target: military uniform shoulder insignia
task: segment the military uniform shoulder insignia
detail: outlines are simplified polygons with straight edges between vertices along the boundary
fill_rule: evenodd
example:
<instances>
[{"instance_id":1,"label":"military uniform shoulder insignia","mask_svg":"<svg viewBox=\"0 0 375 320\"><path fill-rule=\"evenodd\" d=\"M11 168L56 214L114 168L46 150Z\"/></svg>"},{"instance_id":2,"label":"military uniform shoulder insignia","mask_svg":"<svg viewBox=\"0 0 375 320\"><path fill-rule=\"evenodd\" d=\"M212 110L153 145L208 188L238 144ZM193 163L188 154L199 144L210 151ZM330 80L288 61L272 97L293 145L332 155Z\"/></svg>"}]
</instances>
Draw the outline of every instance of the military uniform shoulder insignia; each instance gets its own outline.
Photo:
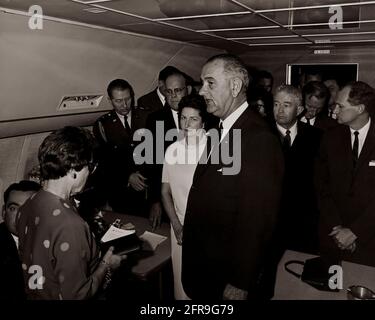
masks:
<instances>
[{"instance_id":1,"label":"military uniform shoulder insignia","mask_svg":"<svg viewBox=\"0 0 375 320\"><path fill-rule=\"evenodd\" d=\"M117 118L112 116L114 115L110 112L107 113L103 115L99 118L99 121L104 122L111 121L112 119L112 121L116 119Z\"/></svg>"}]
</instances>

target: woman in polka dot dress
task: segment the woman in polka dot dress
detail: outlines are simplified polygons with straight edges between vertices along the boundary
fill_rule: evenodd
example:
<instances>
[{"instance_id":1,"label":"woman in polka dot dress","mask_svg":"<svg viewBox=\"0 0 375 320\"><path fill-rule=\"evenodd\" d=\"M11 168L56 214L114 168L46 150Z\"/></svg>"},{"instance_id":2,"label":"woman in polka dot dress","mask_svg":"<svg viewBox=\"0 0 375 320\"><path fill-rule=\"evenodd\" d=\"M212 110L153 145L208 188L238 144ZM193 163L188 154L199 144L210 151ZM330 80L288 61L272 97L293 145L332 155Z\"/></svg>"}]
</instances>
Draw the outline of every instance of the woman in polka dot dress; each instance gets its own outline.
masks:
<instances>
[{"instance_id":1,"label":"woman in polka dot dress","mask_svg":"<svg viewBox=\"0 0 375 320\"><path fill-rule=\"evenodd\" d=\"M91 134L86 130L74 127L66 127L52 133L44 140L39 149L39 157L41 176L44 188L34 195L21 207L18 219L17 228L19 235L20 252L27 296L30 299L66 300L87 299L93 296L100 287L109 269L116 269L125 257L112 254L112 248L101 258L93 236L87 224L79 215L74 205L70 200L72 195L82 190L90 173L93 140Z\"/></svg>"}]
</instances>

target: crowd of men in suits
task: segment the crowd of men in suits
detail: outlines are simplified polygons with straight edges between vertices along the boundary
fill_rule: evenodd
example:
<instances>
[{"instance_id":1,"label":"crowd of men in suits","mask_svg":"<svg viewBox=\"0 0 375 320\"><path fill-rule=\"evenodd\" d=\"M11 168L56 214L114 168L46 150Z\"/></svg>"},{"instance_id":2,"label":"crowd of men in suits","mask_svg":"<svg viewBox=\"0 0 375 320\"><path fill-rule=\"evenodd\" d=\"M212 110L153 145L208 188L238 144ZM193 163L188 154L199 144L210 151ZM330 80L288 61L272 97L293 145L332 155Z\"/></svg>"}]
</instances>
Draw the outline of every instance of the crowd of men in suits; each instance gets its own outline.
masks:
<instances>
[{"instance_id":1,"label":"crowd of men in suits","mask_svg":"<svg viewBox=\"0 0 375 320\"><path fill-rule=\"evenodd\" d=\"M374 89L362 82L354 82L343 86L337 96L332 98L330 91L320 78L306 79L302 89L284 84L272 90L273 78L268 72L261 71L254 85L249 84L249 80L240 77L247 72L237 65L237 58L225 56L209 60L202 70L202 86L199 93L205 97L208 112L214 116L211 127L217 128L219 120L224 126L227 120L249 98L249 91L260 89L273 94L272 117L263 121L252 107L241 113L239 118L228 126L228 139L232 129L238 126L242 131L241 156L252 164L242 161L241 173L234 177L210 175L206 166L198 165L190 193L184 229L184 261L183 275L186 291L191 297L218 296L232 287L243 289L254 279L242 278L243 272L233 272L233 264L240 269L253 268L259 272L261 265L252 266L250 261L263 259L263 252L256 253L260 247L264 251L274 251L278 260L287 248L312 253L333 254L361 263L375 265L373 256L369 250L375 235L372 230L373 216L373 194L375 149L373 127L370 115L375 106ZM164 126L164 135L169 129L178 128L178 104L182 97L189 94L194 90L187 75L176 68L169 66L160 72L158 87L138 100L138 107L134 106L134 93L130 85L123 87L109 84L108 95L115 110L97 120L93 130L103 149L101 154L104 165L110 171L103 173L105 187L110 196L108 200L113 209L120 212L140 212L149 217L155 228L159 224L163 210L160 199L161 176L162 164L157 162L152 165L136 166L132 160L132 151L137 143L132 140L132 134L139 128L147 128L156 136L156 123L161 121ZM226 87L220 92L211 91L212 82L224 76L218 71L230 72L234 81L227 97L223 97ZM120 96L118 101L125 106L128 124L122 120L120 107L116 106L116 93L126 89L132 98L130 104L126 104L126 96ZM368 127L365 133L359 134L356 161L352 161L356 141L352 132L359 131L363 126ZM266 123L265 132L273 134L270 140L259 132L258 121ZM228 281L222 274L230 271L232 279ZM265 214L269 219L266 226L262 224ZM199 290L192 289L195 283L200 283ZM174 141L165 141L165 149ZM235 256L230 259L223 258L230 253ZM254 153L258 156L259 164L254 159ZM228 238L237 238L236 244ZM275 245L268 247L269 241ZM253 243L263 243L254 247ZM247 256L244 252L253 252ZM232 253L238 251L237 256Z\"/></svg>"},{"instance_id":2,"label":"crowd of men in suits","mask_svg":"<svg viewBox=\"0 0 375 320\"><path fill-rule=\"evenodd\" d=\"M372 118L375 106L375 91L368 84L359 81L346 84L333 96L320 78L305 82L302 89L283 84L272 90L273 78L268 72L261 72L253 84L247 68L236 56L224 54L210 58L202 68L199 94L203 96L211 117L205 129L216 128L220 133L220 142L207 145L207 159L197 165L187 204L182 245L182 282L189 297L195 299L244 299L259 298L259 293L264 292L263 298L271 298L276 266L284 251L290 249L348 260L363 264L375 266L375 139L375 125ZM155 149L160 137L164 137L164 150L174 141L165 139L166 132L171 129L179 130L178 106L181 99L195 91L191 77L174 67L168 66L160 72L157 88L139 99L136 107L134 91L130 83L122 79L113 80L108 86L107 93L113 110L99 118L94 124L93 131L98 143L97 153L98 169L90 182L94 190L94 196L89 199L95 207L106 206L119 213L137 214L148 218L156 229L164 218L160 195L162 165L154 151L152 163L136 163L135 149L142 142L135 139L134 133L147 129L154 135L151 148ZM241 131L240 156L241 171L232 175L222 174L228 163L211 161L217 155L220 160L221 149L225 144L233 154L235 129ZM272 106L263 109L267 118L250 102L251 90L262 90L272 97ZM158 123L163 125L161 136Z\"/></svg>"},{"instance_id":3,"label":"crowd of men in suits","mask_svg":"<svg viewBox=\"0 0 375 320\"><path fill-rule=\"evenodd\" d=\"M375 235L371 228L375 220L371 206L375 180L373 129L370 114L375 105L374 90L364 82L354 82L343 87L333 102L328 87L320 79L310 78L301 89L282 84L273 91L272 120L263 121L254 108L247 108L246 98L251 90L262 88L270 94L273 83L272 75L262 71L256 87L249 85L250 79L246 69L236 57L225 55L210 59L201 70L202 87L199 92L206 100L208 112L214 116L211 127L218 128L218 122L227 127L227 143L231 144L231 134L235 127L241 130L241 172L233 176L210 174L210 168L216 173L222 164L198 164L190 192L184 230L183 276L186 292L192 297L222 296L223 292L238 299L244 291L249 298L249 286L264 281L248 276L253 272L258 275L263 267L260 261L267 261L266 252L273 252L275 264L287 248L311 253L332 254L364 264L375 264L369 250ZM135 165L132 152L137 144L131 137L138 128L148 128L157 138L156 123L163 123L163 136L170 129L179 129L178 104L182 97L192 93L193 88L187 75L176 68L168 66L160 73L158 87L138 100L138 108L134 106L134 91L127 82L124 87L117 79L108 86L108 95L115 110L97 120L93 130L102 148L100 154L104 172L101 182L109 195L108 202L115 211L147 215L155 228L159 225L163 210L160 197L162 163L155 160L152 165ZM368 126L366 132L359 135L358 160L353 163L353 145L356 146L353 131L359 131L364 126ZM165 150L173 141L164 140ZM220 91L211 88L222 85Z\"/></svg>"}]
</instances>

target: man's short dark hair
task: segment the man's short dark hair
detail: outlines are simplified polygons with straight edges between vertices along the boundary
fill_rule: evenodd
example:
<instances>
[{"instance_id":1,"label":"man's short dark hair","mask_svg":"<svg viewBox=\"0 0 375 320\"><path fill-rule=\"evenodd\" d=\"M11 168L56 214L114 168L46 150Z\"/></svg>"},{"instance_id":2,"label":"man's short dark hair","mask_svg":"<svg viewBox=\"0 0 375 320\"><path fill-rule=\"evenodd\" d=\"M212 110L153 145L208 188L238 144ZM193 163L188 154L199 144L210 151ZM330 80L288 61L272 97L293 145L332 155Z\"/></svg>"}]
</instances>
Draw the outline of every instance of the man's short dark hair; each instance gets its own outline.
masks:
<instances>
[{"instance_id":1,"label":"man's short dark hair","mask_svg":"<svg viewBox=\"0 0 375 320\"><path fill-rule=\"evenodd\" d=\"M93 152L94 140L92 135L88 130L77 127L68 126L53 132L46 137L39 148L38 157L40 165L41 180L57 179L64 176L72 169L79 171L85 166L91 163L93 156Z\"/></svg>"},{"instance_id":2,"label":"man's short dark hair","mask_svg":"<svg viewBox=\"0 0 375 320\"><path fill-rule=\"evenodd\" d=\"M40 190L41 189L41 185L36 182L29 180L21 180L20 182L11 184L5 191L4 194L4 204L6 205L8 201L11 192L13 191L32 192L36 192Z\"/></svg>"},{"instance_id":3,"label":"man's short dark hair","mask_svg":"<svg viewBox=\"0 0 375 320\"><path fill-rule=\"evenodd\" d=\"M212 62L216 60L220 60L223 61L224 65L224 72L234 74L241 78L241 79L243 83L243 87L242 92L246 93L250 80L246 65L243 63L241 59L234 55L230 54L220 54L214 56L210 58L206 61L206 64Z\"/></svg>"},{"instance_id":4,"label":"man's short dark hair","mask_svg":"<svg viewBox=\"0 0 375 320\"><path fill-rule=\"evenodd\" d=\"M373 109L375 105L375 92L374 88L373 88L366 83L361 81L358 81L354 82L350 82L345 86L350 87L350 91L348 97L348 102L352 105L357 105L361 104L365 105L366 110L371 113L375 113Z\"/></svg>"},{"instance_id":5,"label":"man's short dark hair","mask_svg":"<svg viewBox=\"0 0 375 320\"><path fill-rule=\"evenodd\" d=\"M161 70L159 74L158 80L163 81L165 81L169 75L173 73L174 72L179 71L176 67L172 66L167 66Z\"/></svg>"},{"instance_id":6,"label":"man's short dark hair","mask_svg":"<svg viewBox=\"0 0 375 320\"><path fill-rule=\"evenodd\" d=\"M129 90L133 101L134 99L134 91L132 87L129 83L129 82L123 79L116 79L112 81L111 81L108 86L107 89L107 93L110 98L112 98L112 92L115 90Z\"/></svg>"},{"instance_id":7,"label":"man's short dark hair","mask_svg":"<svg viewBox=\"0 0 375 320\"><path fill-rule=\"evenodd\" d=\"M310 81L303 87L302 91L304 100L306 96L311 95L316 97L319 99L325 99L326 102L328 102L330 95L329 89L327 87L323 82L317 81Z\"/></svg>"},{"instance_id":8,"label":"man's short dark hair","mask_svg":"<svg viewBox=\"0 0 375 320\"><path fill-rule=\"evenodd\" d=\"M199 115L201 116L203 124L204 123L206 123L209 115L206 109L207 108L205 100L203 97L197 94L192 94L182 97L179 103L179 119L183 108L187 107L195 109L199 111Z\"/></svg>"},{"instance_id":9,"label":"man's short dark hair","mask_svg":"<svg viewBox=\"0 0 375 320\"><path fill-rule=\"evenodd\" d=\"M185 84L188 85L192 85L189 82L189 76L192 80L192 78L185 73L177 69L175 70L170 72L166 78L165 79L166 81L169 77L174 76L180 76L184 78L185 80Z\"/></svg>"},{"instance_id":10,"label":"man's short dark hair","mask_svg":"<svg viewBox=\"0 0 375 320\"><path fill-rule=\"evenodd\" d=\"M272 74L269 72L265 70L262 70L257 73L257 81L259 81L261 79L269 79L271 80L271 84L273 84L273 79L274 81Z\"/></svg>"}]
</instances>

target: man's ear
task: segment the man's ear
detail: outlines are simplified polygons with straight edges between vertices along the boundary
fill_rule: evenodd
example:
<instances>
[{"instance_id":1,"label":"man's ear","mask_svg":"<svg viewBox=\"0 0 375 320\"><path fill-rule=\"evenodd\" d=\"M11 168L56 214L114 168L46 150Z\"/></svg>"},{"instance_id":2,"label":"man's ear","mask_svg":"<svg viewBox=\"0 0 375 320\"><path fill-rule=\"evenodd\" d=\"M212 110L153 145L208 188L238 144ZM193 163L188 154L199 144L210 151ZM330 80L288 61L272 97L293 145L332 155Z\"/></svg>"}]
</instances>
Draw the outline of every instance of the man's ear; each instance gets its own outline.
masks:
<instances>
[{"instance_id":1,"label":"man's ear","mask_svg":"<svg viewBox=\"0 0 375 320\"><path fill-rule=\"evenodd\" d=\"M4 221L5 217L5 209L6 211L5 203L2 207L1 215L0 218L0 222Z\"/></svg>"},{"instance_id":2,"label":"man's ear","mask_svg":"<svg viewBox=\"0 0 375 320\"><path fill-rule=\"evenodd\" d=\"M240 93L243 86L243 83L241 79L237 77L233 77L230 81L230 83L232 94L233 97L237 97L239 93Z\"/></svg>"},{"instance_id":3,"label":"man's ear","mask_svg":"<svg viewBox=\"0 0 375 320\"><path fill-rule=\"evenodd\" d=\"M361 114L366 110L365 105L363 104L359 104L358 107L358 113Z\"/></svg>"},{"instance_id":4,"label":"man's ear","mask_svg":"<svg viewBox=\"0 0 375 320\"><path fill-rule=\"evenodd\" d=\"M304 111L304 107L302 106L298 106L297 109L297 117Z\"/></svg>"},{"instance_id":5,"label":"man's ear","mask_svg":"<svg viewBox=\"0 0 375 320\"><path fill-rule=\"evenodd\" d=\"M193 86L189 85L187 87L188 94L190 95L192 91L192 87Z\"/></svg>"},{"instance_id":6,"label":"man's ear","mask_svg":"<svg viewBox=\"0 0 375 320\"><path fill-rule=\"evenodd\" d=\"M77 178L77 171L74 169L70 169L67 174L70 178L75 179Z\"/></svg>"}]
</instances>

